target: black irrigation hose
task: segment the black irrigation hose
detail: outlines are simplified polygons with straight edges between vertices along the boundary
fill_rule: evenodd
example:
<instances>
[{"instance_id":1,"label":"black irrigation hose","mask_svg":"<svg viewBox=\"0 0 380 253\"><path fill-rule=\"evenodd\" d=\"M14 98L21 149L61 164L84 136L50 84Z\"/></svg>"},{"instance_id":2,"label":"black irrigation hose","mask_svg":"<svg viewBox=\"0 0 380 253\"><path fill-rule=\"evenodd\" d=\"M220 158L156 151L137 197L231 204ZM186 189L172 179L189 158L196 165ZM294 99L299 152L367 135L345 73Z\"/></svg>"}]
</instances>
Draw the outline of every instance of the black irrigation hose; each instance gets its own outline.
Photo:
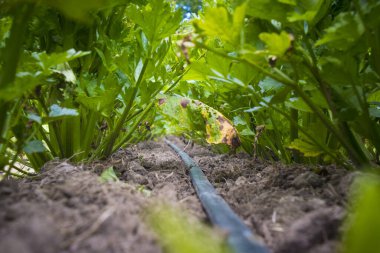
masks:
<instances>
[{"instance_id":1,"label":"black irrigation hose","mask_svg":"<svg viewBox=\"0 0 380 253\"><path fill-rule=\"evenodd\" d=\"M271 251L256 240L252 232L234 212L224 200L223 198L218 195L215 189L204 174L199 166L192 160L190 156L175 145L167 140L165 141L174 151L178 153L190 171L191 180L194 187L203 207L212 223L217 226L228 232L228 243L234 251L236 253L268 253Z\"/></svg>"}]
</instances>

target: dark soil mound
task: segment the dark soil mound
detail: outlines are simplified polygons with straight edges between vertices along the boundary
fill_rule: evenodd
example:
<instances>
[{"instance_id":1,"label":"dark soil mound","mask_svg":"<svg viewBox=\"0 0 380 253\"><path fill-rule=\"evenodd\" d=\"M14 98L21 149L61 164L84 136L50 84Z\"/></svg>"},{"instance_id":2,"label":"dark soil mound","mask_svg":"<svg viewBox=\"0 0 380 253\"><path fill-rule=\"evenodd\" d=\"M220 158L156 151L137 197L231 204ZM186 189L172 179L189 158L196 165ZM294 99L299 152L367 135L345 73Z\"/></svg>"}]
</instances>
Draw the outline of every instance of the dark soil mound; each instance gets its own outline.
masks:
<instances>
[{"instance_id":1,"label":"dark soil mound","mask_svg":"<svg viewBox=\"0 0 380 253\"><path fill-rule=\"evenodd\" d=\"M162 199L182 207L200 220L206 221L206 217L195 194L185 168L178 156L165 144L161 142L145 142L116 153L107 161L101 161L88 165L74 166L64 162L54 162L46 165L41 175L36 179L7 180L0 183L0 248L2 252L18 253L84 252L117 252L156 253L163 252L155 236L144 222L142 214L150 202ZM294 253L317 252L331 253L336 251L340 237L339 229L344 215L344 206L348 189L353 176L342 169L329 166L312 170L302 166L285 166L278 164L253 161L251 157L241 154L231 156L213 154L209 149L195 145L187 145L177 139L171 140L186 150L204 170L210 181L237 213L274 252ZM121 182L101 183L98 175L109 166L114 166L115 170L120 176Z\"/></svg>"}]
</instances>

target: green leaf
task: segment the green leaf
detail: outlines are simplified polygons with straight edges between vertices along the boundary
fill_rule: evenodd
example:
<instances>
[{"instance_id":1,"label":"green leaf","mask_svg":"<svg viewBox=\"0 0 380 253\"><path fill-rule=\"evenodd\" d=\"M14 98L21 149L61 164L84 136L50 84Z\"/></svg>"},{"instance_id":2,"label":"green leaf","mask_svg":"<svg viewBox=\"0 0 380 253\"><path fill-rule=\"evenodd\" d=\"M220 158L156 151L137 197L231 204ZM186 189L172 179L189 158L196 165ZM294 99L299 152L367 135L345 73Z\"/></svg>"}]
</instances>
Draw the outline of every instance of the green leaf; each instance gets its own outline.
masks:
<instances>
[{"instance_id":1,"label":"green leaf","mask_svg":"<svg viewBox=\"0 0 380 253\"><path fill-rule=\"evenodd\" d=\"M233 122L235 126L240 125L247 125L246 121L239 116L235 116L233 119Z\"/></svg>"},{"instance_id":2,"label":"green leaf","mask_svg":"<svg viewBox=\"0 0 380 253\"><path fill-rule=\"evenodd\" d=\"M208 53L206 56L206 61L210 72L209 77L212 76L223 78L227 79L229 77L227 77L230 72L231 60L228 60L221 56L214 53Z\"/></svg>"},{"instance_id":3,"label":"green leaf","mask_svg":"<svg viewBox=\"0 0 380 253\"><path fill-rule=\"evenodd\" d=\"M28 154L39 153L46 151L46 149L42 141L38 140L34 140L29 142L23 147L24 152Z\"/></svg>"},{"instance_id":4,"label":"green leaf","mask_svg":"<svg viewBox=\"0 0 380 253\"><path fill-rule=\"evenodd\" d=\"M107 116L109 115L111 110L113 110L113 106L119 93L119 89L108 89L101 94L94 96L79 95L76 100L78 102L88 109L92 111L95 111L103 113L103 115Z\"/></svg>"},{"instance_id":5,"label":"green leaf","mask_svg":"<svg viewBox=\"0 0 380 253\"><path fill-rule=\"evenodd\" d=\"M237 7L232 15L230 15L225 7L211 8L206 11L205 15L204 20L199 20L196 24L203 32L204 35L218 37L223 40L233 45L240 45L241 41L243 23L245 18L246 4L244 4Z\"/></svg>"},{"instance_id":6,"label":"green leaf","mask_svg":"<svg viewBox=\"0 0 380 253\"><path fill-rule=\"evenodd\" d=\"M367 2L366 4L362 4L361 6L364 16L364 22L366 25L367 26L373 29L375 29L379 27L380 21L380 14L379 16L380 10L380 2L378 1L371 2L373 3Z\"/></svg>"},{"instance_id":7,"label":"green leaf","mask_svg":"<svg viewBox=\"0 0 380 253\"><path fill-rule=\"evenodd\" d=\"M332 25L325 30L326 33L321 39L317 41L316 46L324 45L325 44L333 48L341 50L346 50L352 47L359 39L363 34L365 30L364 24L362 22L358 14L354 14L345 12L347 13L342 13L337 16Z\"/></svg>"},{"instance_id":8,"label":"green leaf","mask_svg":"<svg viewBox=\"0 0 380 253\"><path fill-rule=\"evenodd\" d=\"M255 136L255 134L251 129L247 128L243 129L245 130L238 132L241 134L239 135L248 136Z\"/></svg>"},{"instance_id":9,"label":"green leaf","mask_svg":"<svg viewBox=\"0 0 380 253\"><path fill-rule=\"evenodd\" d=\"M143 31L148 39L150 43L154 44L171 35L175 33L178 28L180 23L182 20L182 15L180 11L173 12L170 6L170 4L163 0L151 0L148 4L144 6L132 5L128 6L126 13L131 20L135 23L140 26Z\"/></svg>"},{"instance_id":10,"label":"green leaf","mask_svg":"<svg viewBox=\"0 0 380 253\"><path fill-rule=\"evenodd\" d=\"M369 95L367 99L368 102L380 102L380 90L378 90L374 92Z\"/></svg>"},{"instance_id":11,"label":"green leaf","mask_svg":"<svg viewBox=\"0 0 380 253\"><path fill-rule=\"evenodd\" d=\"M278 2L290 5L295 6L297 5L297 1L295 0L278 0Z\"/></svg>"},{"instance_id":12,"label":"green leaf","mask_svg":"<svg viewBox=\"0 0 380 253\"><path fill-rule=\"evenodd\" d=\"M282 103L286 100L288 95L292 90L292 88L286 86L277 91L275 95L271 98L270 103L271 104L275 104Z\"/></svg>"},{"instance_id":13,"label":"green leaf","mask_svg":"<svg viewBox=\"0 0 380 253\"><path fill-rule=\"evenodd\" d=\"M72 70L70 66L66 61L65 63L57 65L56 69L52 71L55 73L61 74L64 78L65 81L71 83L75 83L77 80L73 70Z\"/></svg>"},{"instance_id":14,"label":"green leaf","mask_svg":"<svg viewBox=\"0 0 380 253\"><path fill-rule=\"evenodd\" d=\"M316 157L322 154L324 152L319 147L309 142L299 139L295 139L288 147L299 151L303 153L305 157Z\"/></svg>"},{"instance_id":15,"label":"green leaf","mask_svg":"<svg viewBox=\"0 0 380 253\"><path fill-rule=\"evenodd\" d=\"M309 25L314 25L320 21L326 14L330 7L331 1L332 0L302 0L298 1L298 6L303 10L301 13L297 12L291 12L289 16L288 15L288 19L290 22L301 21L307 21Z\"/></svg>"},{"instance_id":16,"label":"green leaf","mask_svg":"<svg viewBox=\"0 0 380 253\"><path fill-rule=\"evenodd\" d=\"M209 69L209 66L204 62L197 61L197 62L192 63L190 70L188 71L182 79L182 80L187 81L201 81L206 80L211 73Z\"/></svg>"},{"instance_id":17,"label":"green leaf","mask_svg":"<svg viewBox=\"0 0 380 253\"><path fill-rule=\"evenodd\" d=\"M91 17L90 13L94 11L98 11L104 8L111 7L116 4L122 2L118 0L84 0L80 1L72 0L11 0L6 4L11 5L23 4L33 2L37 4L42 5L48 7L52 7L60 11L70 18L76 19L84 22L88 22Z\"/></svg>"},{"instance_id":18,"label":"green leaf","mask_svg":"<svg viewBox=\"0 0 380 253\"><path fill-rule=\"evenodd\" d=\"M53 67L67 62L87 55L91 52L87 52L77 51L73 49L71 49L61 53L57 53L47 54L46 52L40 53L35 52L31 55L37 62L37 63L41 68L44 72L49 72L51 67Z\"/></svg>"},{"instance_id":19,"label":"green leaf","mask_svg":"<svg viewBox=\"0 0 380 253\"><path fill-rule=\"evenodd\" d=\"M262 93L274 90L279 90L284 87L284 85L273 79L269 77L266 77L266 78L260 81L258 85L260 88Z\"/></svg>"},{"instance_id":20,"label":"green leaf","mask_svg":"<svg viewBox=\"0 0 380 253\"><path fill-rule=\"evenodd\" d=\"M272 20L276 20L280 22L285 22L287 21L286 16L288 12L292 10L292 6L284 3L284 1L270 0L254 0L256 1L250 0L252 1L248 1L248 3L247 14L248 14L255 18L258 18L270 21Z\"/></svg>"},{"instance_id":21,"label":"green leaf","mask_svg":"<svg viewBox=\"0 0 380 253\"><path fill-rule=\"evenodd\" d=\"M30 57L29 53L25 55L21 65L19 68L13 85L0 89L0 98L9 101L22 96L33 91L34 88L41 84L46 83L46 79L54 72L58 73L63 75L68 82L75 82L75 75L67 63L67 62L89 54L88 52L75 51L73 48L65 52L48 54L45 52L40 53L36 52L32 53Z\"/></svg>"},{"instance_id":22,"label":"green leaf","mask_svg":"<svg viewBox=\"0 0 380 253\"><path fill-rule=\"evenodd\" d=\"M259 37L267 46L267 50L269 54L277 56L283 56L291 47L291 37L287 32L283 31L279 34L275 33L260 33Z\"/></svg>"},{"instance_id":23,"label":"green leaf","mask_svg":"<svg viewBox=\"0 0 380 253\"><path fill-rule=\"evenodd\" d=\"M300 111L309 112L313 112L309 106L300 98L290 98L289 101L285 102L285 104L286 106Z\"/></svg>"},{"instance_id":24,"label":"green leaf","mask_svg":"<svg viewBox=\"0 0 380 253\"><path fill-rule=\"evenodd\" d=\"M258 111L262 109L264 107L259 106L258 106L245 110L244 111L244 112L248 112L249 113Z\"/></svg>"},{"instance_id":25,"label":"green leaf","mask_svg":"<svg viewBox=\"0 0 380 253\"><path fill-rule=\"evenodd\" d=\"M236 37L236 40L239 40L240 38L244 22L246 12L247 4L243 4L237 7L236 7L233 13L233 17L232 27L234 31L233 36Z\"/></svg>"},{"instance_id":26,"label":"green leaf","mask_svg":"<svg viewBox=\"0 0 380 253\"><path fill-rule=\"evenodd\" d=\"M378 236L380 233L380 220L378 217L378 210L380 210L380 203L379 199L380 193L380 181L377 175L374 175L367 173L367 176L361 176L354 185L355 195L352 205L353 209L353 213L351 213L346 225L345 234L343 237L343 253L363 253L361 252L375 253L379 252L380 246Z\"/></svg>"},{"instance_id":27,"label":"green leaf","mask_svg":"<svg viewBox=\"0 0 380 253\"><path fill-rule=\"evenodd\" d=\"M6 101L10 101L16 98L18 98L24 95L33 91L36 86L40 85L42 81L43 83L43 76L41 72L39 71L34 72L36 73L26 72L18 72L16 75L16 79L13 85L0 89L0 99L2 99Z\"/></svg>"},{"instance_id":28,"label":"green leaf","mask_svg":"<svg viewBox=\"0 0 380 253\"><path fill-rule=\"evenodd\" d=\"M370 108L369 109L370 116L371 116L375 118L380 118L380 106L376 107Z\"/></svg>"},{"instance_id":29,"label":"green leaf","mask_svg":"<svg viewBox=\"0 0 380 253\"><path fill-rule=\"evenodd\" d=\"M242 86L246 86L250 84L252 82L257 83L258 80L260 80L261 76L257 71L247 64L243 63L233 63L230 69L230 78L233 82L237 83Z\"/></svg>"},{"instance_id":30,"label":"green leaf","mask_svg":"<svg viewBox=\"0 0 380 253\"><path fill-rule=\"evenodd\" d=\"M119 179L116 174L114 170L113 165L102 172L100 176L100 180L103 182L118 182L119 180Z\"/></svg>"},{"instance_id":31,"label":"green leaf","mask_svg":"<svg viewBox=\"0 0 380 253\"><path fill-rule=\"evenodd\" d=\"M32 121L37 122L39 124L43 123L42 122L42 121L41 117L33 113L28 113L27 118Z\"/></svg>"}]
</instances>

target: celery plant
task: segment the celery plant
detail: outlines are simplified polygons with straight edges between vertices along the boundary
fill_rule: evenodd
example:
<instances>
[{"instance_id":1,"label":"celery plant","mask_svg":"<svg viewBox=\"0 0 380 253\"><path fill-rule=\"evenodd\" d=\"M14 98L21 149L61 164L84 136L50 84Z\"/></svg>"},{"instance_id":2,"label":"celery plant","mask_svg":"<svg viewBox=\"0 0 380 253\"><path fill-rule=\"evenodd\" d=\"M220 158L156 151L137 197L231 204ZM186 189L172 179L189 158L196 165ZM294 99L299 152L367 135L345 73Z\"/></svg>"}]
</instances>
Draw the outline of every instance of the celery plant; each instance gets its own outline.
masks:
<instances>
[{"instance_id":1,"label":"celery plant","mask_svg":"<svg viewBox=\"0 0 380 253\"><path fill-rule=\"evenodd\" d=\"M64 4L47 1L23 1L1 1L2 7L0 24L6 27L7 22L12 24L12 28L1 32L6 47L2 48L1 63L0 127L1 133L1 170L8 164L21 171L14 163L23 163L38 170L45 162L55 157L72 159L76 161L106 157L118 148L135 140L143 138L136 130L139 124L149 119L156 95L178 81L183 62L171 50L173 43L171 39L182 19L182 15L163 0L153 0L146 4L130 3L126 1L109 0L105 1L85 1L77 4L70 0ZM28 159L23 158L18 154L24 154Z\"/></svg>"},{"instance_id":2,"label":"celery plant","mask_svg":"<svg viewBox=\"0 0 380 253\"><path fill-rule=\"evenodd\" d=\"M255 130L255 122L265 125L267 129L259 141L262 150L269 149L285 161L289 161L289 156L298 161L296 150L302 153L305 161L310 159L321 162L328 162L334 160L350 167L346 157L359 167L368 165L379 160L380 136L378 98L379 66L376 54L379 50L379 44L374 43L379 35L377 12L380 4L376 1L354 2L334 1L318 1L302 4L298 1L284 2L265 0L257 1L234 1L232 5L224 6L215 6L206 10L203 18L194 21L195 33L192 40L200 52L208 52L205 62L193 66L191 75L184 78L198 84L207 83L199 94L203 94L202 101L217 107L223 106L229 118L239 117L237 123L241 125L241 138L252 143L254 138L248 138ZM208 95L215 85L220 87L217 92L220 97ZM246 93L238 92L237 86L243 87ZM281 138L276 135L282 131Z\"/></svg>"}]
</instances>

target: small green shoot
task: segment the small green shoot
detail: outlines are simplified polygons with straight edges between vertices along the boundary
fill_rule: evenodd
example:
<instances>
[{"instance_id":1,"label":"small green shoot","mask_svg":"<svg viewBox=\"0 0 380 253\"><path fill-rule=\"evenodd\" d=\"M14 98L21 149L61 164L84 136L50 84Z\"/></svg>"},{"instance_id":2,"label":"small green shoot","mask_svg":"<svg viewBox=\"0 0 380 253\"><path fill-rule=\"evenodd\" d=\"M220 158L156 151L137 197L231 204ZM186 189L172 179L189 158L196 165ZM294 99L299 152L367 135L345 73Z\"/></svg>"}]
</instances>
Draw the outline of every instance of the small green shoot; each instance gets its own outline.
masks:
<instances>
[{"instance_id":1,"label":"small green shoot","mask_svg":"<svg viewBox=\"0 0 380 253\"><path fill-rule=\"evenodd\" d=\"M103 182L118 182L119 180L119 179L116 174L114 170L113 165L102 172L100 176L100 180Z\"/></svg>"}]
</instances>

